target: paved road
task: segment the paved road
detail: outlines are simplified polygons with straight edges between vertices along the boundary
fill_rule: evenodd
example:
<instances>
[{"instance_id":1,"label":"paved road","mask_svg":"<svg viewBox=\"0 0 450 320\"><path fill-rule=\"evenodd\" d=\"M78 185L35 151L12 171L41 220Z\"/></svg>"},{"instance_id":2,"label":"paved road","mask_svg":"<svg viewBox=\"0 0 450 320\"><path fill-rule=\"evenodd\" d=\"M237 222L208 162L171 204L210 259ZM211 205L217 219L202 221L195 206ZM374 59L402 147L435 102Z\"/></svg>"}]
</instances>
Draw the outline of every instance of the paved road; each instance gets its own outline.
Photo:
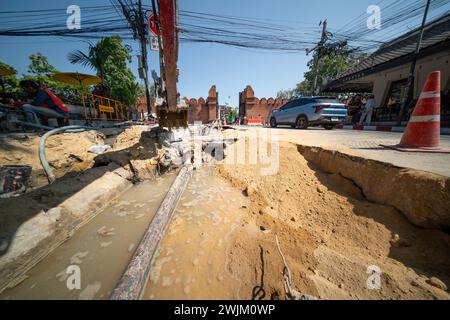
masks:
<instances>
[{"instance_id":1,"label":"paved road","mask_svg":"<svg viewBox=\"0 0 450 320\"><path fill-rule=\"evenodd\" d=\"M418 169L450 177L450 154L410 153L405 153L383 148L379 144L398 144L402 137L402 133L379 132L344 130L337 130L329 131L314 128L306 130L300 130L288 128L278 128L276 129L266 129L278 132L281 140L311 146L324 147L375 160L387 162L397 166ZM450 150L450 136L442 135L441 140L442 145Z\"/></svg>"}]
</instances>

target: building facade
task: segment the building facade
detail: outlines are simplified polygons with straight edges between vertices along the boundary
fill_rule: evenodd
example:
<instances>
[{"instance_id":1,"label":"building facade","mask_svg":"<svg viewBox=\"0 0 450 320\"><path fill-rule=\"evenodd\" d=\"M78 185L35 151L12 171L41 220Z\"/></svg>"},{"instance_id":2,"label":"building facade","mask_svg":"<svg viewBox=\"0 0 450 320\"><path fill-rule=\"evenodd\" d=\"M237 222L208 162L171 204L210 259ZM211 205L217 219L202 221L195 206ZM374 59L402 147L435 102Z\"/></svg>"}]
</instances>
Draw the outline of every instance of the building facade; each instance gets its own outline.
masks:
<instances>
[{"instance_id":1,"label":"building facade","mask_svg":"<svg viewBox=\"0 0 450 320\"><path fill-rule=\"evenodd\" d=\"M402 99L406 92L406 86L411 65L414 55L419 30L415 30L396 39L381 47L367 59L351 70L329 82L323 90L329 92L356 93L361 92L374 94L377 103L377 107L373 120L380 124L391 124L398 121ZM414 77L414 93L413 99L418 99L429 73L436 71L441 71L441 125L450 127L450 107L449 103L450 89L450 14L428 24L425 29L422 48L418 57ZM404 114L402 121L408 121L411 110L414 106L414 100L409 102L409 109Z\"/></svg>"}]
</instances>

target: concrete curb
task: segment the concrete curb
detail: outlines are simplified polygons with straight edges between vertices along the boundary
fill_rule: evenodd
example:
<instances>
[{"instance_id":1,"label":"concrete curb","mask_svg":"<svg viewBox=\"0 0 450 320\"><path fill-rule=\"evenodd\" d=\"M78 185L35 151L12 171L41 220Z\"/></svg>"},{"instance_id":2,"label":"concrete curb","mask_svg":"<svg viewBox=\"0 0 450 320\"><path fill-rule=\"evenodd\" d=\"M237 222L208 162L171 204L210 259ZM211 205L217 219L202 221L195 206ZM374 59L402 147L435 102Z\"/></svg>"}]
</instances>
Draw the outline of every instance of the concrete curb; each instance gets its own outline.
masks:
<instances>
[{"instance_id":1,"label":"concrete curb","mask_svg":"<svg viewBox=\"0 0 450 320\"><path fill-rule=\"evenodd\" d=\"M54 208L39 213L31 219L22 224L16 234L7 253L0 257L0 293L9 287L13 287L26 278L25 274L60 245L72 237L75 231L91 220L112 200L128 189L133 184L127 178L125 170L120 167L112 171L108 172L88 185Z\"/></svg>"},{"instance_id":2,"label":"concrete curb","mask_svg":"<svg viewBox=\"0 0 450 320\"><path fill-rule=\"evenodd\" d=\"M335 127L338 129L348 130L367 131L371 131L392 132L397 132L402 133L404 132L406 128L405 127L389 126L374 126L354 125L340 125ZM450 128L441 128L441 134L444 135L450 135Z\"/></svg>"}]
</instances>

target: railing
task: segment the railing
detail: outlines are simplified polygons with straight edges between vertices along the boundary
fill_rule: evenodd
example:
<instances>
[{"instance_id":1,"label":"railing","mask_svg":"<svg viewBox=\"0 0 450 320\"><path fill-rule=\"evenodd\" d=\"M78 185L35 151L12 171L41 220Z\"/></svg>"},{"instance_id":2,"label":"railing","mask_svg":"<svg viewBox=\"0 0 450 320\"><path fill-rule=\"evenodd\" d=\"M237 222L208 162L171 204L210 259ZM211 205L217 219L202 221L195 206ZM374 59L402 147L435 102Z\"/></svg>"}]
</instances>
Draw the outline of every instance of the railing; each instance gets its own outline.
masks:
<instances>
[{"instance_id":1,"label":"railing","mask_svg":"<svg viewBox=\"0 0 450 320\"><path fill-rule=\"evenodd\" d=\"M83 94L82 97L84 118L87 120L93 120L116 121L122 121L127 120L127 110L125 105L119 101L104 97L96 95L90 94Z\"/></svg>"}]
</instances>

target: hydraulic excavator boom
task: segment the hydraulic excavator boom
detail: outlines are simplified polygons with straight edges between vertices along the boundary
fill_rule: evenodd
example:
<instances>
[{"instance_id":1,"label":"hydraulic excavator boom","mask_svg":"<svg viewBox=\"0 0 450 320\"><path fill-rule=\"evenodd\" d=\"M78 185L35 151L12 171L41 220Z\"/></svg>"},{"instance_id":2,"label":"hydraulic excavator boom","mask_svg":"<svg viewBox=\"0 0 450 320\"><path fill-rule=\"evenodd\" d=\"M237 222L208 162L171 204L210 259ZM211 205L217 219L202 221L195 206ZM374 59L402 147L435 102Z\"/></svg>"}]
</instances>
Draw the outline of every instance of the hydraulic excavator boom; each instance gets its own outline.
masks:
<instances>
[{"instance_id":1,"label":"hydraulic excavator boom","mask_svg":"<svg viewBox=\"0 0 450 320\"><path fill-rule=\"evenodd\" d=\"M161 68L161 75L163 82L163 92L165 100L163 105L158 107L158 114L160 126L166 126L170 128L175 127L187 127L187 107L178 107L178 93L177 89L178 75L178 66L177 68L179 43L178 30L178 0L158 0L158 14L157 16L159 32Z\"/></svg>"}]
</instances>

